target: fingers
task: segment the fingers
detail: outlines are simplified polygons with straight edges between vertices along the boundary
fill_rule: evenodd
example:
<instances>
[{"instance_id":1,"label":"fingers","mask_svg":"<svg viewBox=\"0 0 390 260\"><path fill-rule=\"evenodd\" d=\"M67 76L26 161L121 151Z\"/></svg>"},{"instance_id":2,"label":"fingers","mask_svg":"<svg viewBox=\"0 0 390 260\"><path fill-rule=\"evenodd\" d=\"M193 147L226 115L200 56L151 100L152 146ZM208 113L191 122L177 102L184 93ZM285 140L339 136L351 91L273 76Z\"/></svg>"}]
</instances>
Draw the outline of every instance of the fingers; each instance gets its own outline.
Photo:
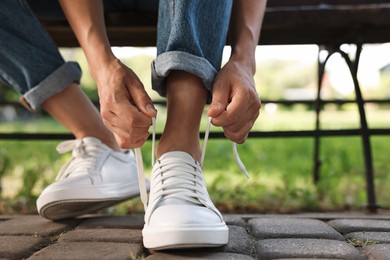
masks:
<instances>
[{"instance_id":1,"label":"fingers","mask_svg":"<svg viewBox=\"0 0 390 260\"><path fill-rule=\"evenodd\" d=\"M224 85L225 84L219 82L218 78L217 77L216 82L216 83L213 88L213 94L212 103L211 103L209 108L208 115L209 117L216 118L222 114L225 110L228 104L229 100L229 91L224 91L223 87Z\"/></svg>"},{"instance_id":2,"label":"fingers","mask_svg":"<svg viewBox=\"0 0 390 260\"><path fill-rule=\"evenodd\" d=\"M157 113L157 111L154 106L152 101L141 82L133 71L129 70L126 70L128 76L127 78L129 81L126 85L128 91L135 106L143 113L150 118L155 117L156 117Z\"/></svg>"},{"instance_id":3,"label":"fingers","mask_svg":"<svg viewBox=\"0 0 390 260\"><path fill-rule=\"evenodd\" d=\"M143 113L137 110L133 107L129 107L128 109L123 109L123 105L121 108L116 110L117 113L111 111L102 113L102 117L106 125L112 128L118 128L122 129L126 131L130 131L132 129L144 128L148 128L151 124L151 119L143 114Z\"/></svg>"},{"instance_id":4,"label":"fingers","mask_svg":"<svg viewBox=\"0 0 390 260\"><path fill-rule=\"evenodd\" d=\"M219 118L215 120L218 123L212 124L220 126L224 129L224 133L227 138L235 142L240 144L245 142L249 132L252 128L255 122L259 115L259 108L255 103L253 105L247 108L244 113L240 114L233 110L229 111L229 105L227 110L221 114Z\"/></svg>"},{"instance_id":5,"label":"fingers","mask_svg":"<svg viewBox=\"0 0 390 260\"><path fill-rule=\"evenodd\" d=\"M217 79L213 87L213 99L208 114L213 118L212 121L213 125L222 127L227 138L237 143L244 143L259 114L261 103L252 81L239 76L231 76L235 73L225 73L222 71L225 82Z\"/></svg>"},{"instance_id":6,"label":"fingers","mask_svg":"<svg viewBox=\"0 0 390 260\"><path fill-rule=\"evenodd\" d=\"M128 149L134 148L142 146L149 136L149 128L152 123L151 119L133 107L128 110L132 112L126 113L122 110L122 114L117 115L113 113L102 115L103 121L108 128L113 132L118 144L121 148Z\"/></svg>"},{"instance_id":7,"label":"fingers","mask_svg":"<svg viewBox=\"0 0 390 260\"><path fill-rule=\"evenodd\" d=\"M240 144L244 143L248 136L248 135L254 124L254 123L259 115L259 111L250 118L246 122L234 124L229 126L223 127L224 131L224 135L229 139L236 143Z\"/></svg>"},{"instance_id":8,"label":"fingers","mask_svg":"<svg viewBox=\"0 0 390 260\"><path fill-rule=\"evenodd\" d=\"M143 144L147 141L148 137L149 136L141 138L138 140L131 140L131 139L118 134L114 132L114 136L120 148L125 149L132 149L142 147Z\"/></svg>"},{"instance_id":9,"label":"fingers","mask_svg":"<svg viewBox=\"0 0 390 260\"><path fill-rule=\"evenodd\" d=\"M129 149L130 148L140 147L147 139L149 135L148 129L152 123L152 117L155 117L157 113L150 98L145 90L143 85L136 75L128 68L120 62L120 66L113 70L109 77L102 77L99 84L100 110L103 121L108 128L112 131L120 147Z\"/></svg>"}]
</instances>

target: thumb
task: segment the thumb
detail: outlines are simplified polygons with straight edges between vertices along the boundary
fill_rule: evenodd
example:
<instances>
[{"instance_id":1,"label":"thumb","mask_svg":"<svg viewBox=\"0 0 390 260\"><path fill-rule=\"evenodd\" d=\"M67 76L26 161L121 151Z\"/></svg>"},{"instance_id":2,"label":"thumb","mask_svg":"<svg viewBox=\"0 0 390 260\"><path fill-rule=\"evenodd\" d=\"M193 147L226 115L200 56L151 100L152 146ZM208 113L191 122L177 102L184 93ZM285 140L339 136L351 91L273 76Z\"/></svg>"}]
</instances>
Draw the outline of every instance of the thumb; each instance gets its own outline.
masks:
<instances>
[{"instance_id":1,"label":"thumb","mask_svg":"<svg viewBox=\"0 0 390 260\"><path fill-rule=\"evenodd\" d=\"M219 116L225 111L228 104L229 94L229 92L224 89L225 88L215 86L212 91L212 101L209 107L208 114L208 116L214 118Z\"/></svg>"},{"instance_id":2,"label":"thumb","mask_svg":"<svg viewBox=\"0 0 390 260\"><path fill-rule=\"evenodd\" d=\"M153 104L153 103L151 99L143 88L134 88L132 92L132 99L136 106L142 113L151 118L156 117L157 113L157 111Z\"/></svg>"},{"instance_id":3,"label":"thumb","mask_svg":"<svg viewBox=\"0 0 390 260\"><path fill-rule=\"evenodd\" d=\"M151 100L149 104L148 102L144 107L143 105L141 111L146 115L151 118L156 117L157 113L157 109L154 106L152 102Z\"/></svg>"}]
</instances>

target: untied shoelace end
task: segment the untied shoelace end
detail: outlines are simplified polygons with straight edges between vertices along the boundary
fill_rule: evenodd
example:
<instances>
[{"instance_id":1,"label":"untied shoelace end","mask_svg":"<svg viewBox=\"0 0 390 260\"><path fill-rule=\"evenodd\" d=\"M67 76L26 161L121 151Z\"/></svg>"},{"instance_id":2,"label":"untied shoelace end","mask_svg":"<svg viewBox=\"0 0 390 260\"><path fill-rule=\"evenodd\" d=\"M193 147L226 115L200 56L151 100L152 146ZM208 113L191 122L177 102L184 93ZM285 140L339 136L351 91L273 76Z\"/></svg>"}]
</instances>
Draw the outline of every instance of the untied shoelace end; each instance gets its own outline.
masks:
<instances>
[{"instance_id":1,"label":"untied shoelace end","mask_svg":"<svg viewBox=\"0 0 390 260\"><path fill-rule=\"evenodd\" d=\"M146 212L148 201L146 182L143 163L141 148L135 148L135 153L137 166L137 170L139 185L141 202L143 203L144 208L145 212ZM152 159L151 157L152 162L152 166L154 165L155 157L155 146L156 126L156 119L154 116L152 119Z\"/></svg>"},{"instance_id":2,"label":"untied shoelace end","mask_svg":"<svg viewBox=\"0 0 390 260\"><path fill-rule=\"evenodd\" d=\"M237 149L237 145L234 141L233 144L233 152L235 160L240 169L245 175L249 180L250 176L246 169L245 165L242 162L239 156ZM212 117L208 117L207 127L206 128L203 146L202 153L201 163L200 163L203 167L203 164L205 156L207 143L209 136L210 129L211 125Z\"/></svg>"},{"instance_id":3,"label":"untied shoelace end","mask_svg":"<svg viewBox=\"0 0 390 260\"><path fill-rule=\"evenodd\" d=\"M145 178L143 162L141 148L135 148L135 154L136 158L137 170L139 186L141 202L143 203L144 209L146 211L148 199L146 183L146 179Z\"/></svg>"},{"instance_id":4,"label":"untied shoelace end","mask_svg":"<svg viewBox=\"0 0 390 260\"><path fill-rule=\"evenodd\" d=\"M241 170L249 180L250 176L246 169L245 165L243 163L240 158L238 154L237 148L237 144L234 141L233 144L233 153L237 164Z\"/></svg>"}]
</instances>

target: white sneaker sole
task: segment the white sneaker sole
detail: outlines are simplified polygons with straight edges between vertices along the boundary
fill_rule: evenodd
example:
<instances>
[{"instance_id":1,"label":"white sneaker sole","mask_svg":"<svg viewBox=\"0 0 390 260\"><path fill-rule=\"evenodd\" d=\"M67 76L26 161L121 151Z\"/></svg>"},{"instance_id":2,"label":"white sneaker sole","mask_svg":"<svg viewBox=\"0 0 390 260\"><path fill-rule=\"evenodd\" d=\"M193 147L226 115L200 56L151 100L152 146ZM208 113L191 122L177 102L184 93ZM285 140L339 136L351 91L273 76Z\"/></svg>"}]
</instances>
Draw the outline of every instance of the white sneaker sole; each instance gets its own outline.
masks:
<instances>
[{"instance_id":1,"label":"white sneaker sole","mask_svg":"<svg viewBox=\"0 0 390 260\"><path fill-rule=\"evenodd\" d=\"M144 229L142 230L144 246L149 249L159 250L168 249L194 248L205 247L219 247L228 244L228 227L223 223L215 225L209 225L181 227L152 227L145 225Z\"/></svg>"},{"instance_id":2,"label":"white sneaker sole","mask_svg":"<svg viewBox=\"0 0 390 260\"><path fill-rule=\"evenodd\" d=\"M43 192L37 201L37 207L40 215L45 218L54 220L58 220L68 218L79 216L85 214L92 213L97 211L114 205L129 199L139 196L139 192L138 183L134 183L130 184L125 182L121 184L97 185L80 186L68 188L68 187L54 189L47 192Z\"/></svg>"}]
</instances>

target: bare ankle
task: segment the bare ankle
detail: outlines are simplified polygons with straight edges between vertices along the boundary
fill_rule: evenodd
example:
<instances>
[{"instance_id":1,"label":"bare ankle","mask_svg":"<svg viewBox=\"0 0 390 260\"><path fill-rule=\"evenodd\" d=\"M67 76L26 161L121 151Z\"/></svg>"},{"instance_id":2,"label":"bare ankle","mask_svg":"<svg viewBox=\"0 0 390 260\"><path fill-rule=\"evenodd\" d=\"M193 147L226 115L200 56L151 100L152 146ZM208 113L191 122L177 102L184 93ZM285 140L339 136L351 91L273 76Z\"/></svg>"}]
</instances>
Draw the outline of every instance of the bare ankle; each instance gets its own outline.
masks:
<instances>
[{"instance_id":1,"label":"bare ankle","mask_svg":"<svg viewBox=\"0 0 390 260\"><path fill-rule=\"evenodd\" d=\"M164 140L160 141L156 149L157 157L158 158L159 158L164 154L168 152L176 151L180 151L185 152L191 155L194 159L199 161L201 158L201 151L200 147L199 142L196 144L188 144L177 142L178 141L172 142L166 142Z\"/></svg>"},{"instance_id":2,"label":"bare ankle","mask_svg":"<svg viewBox=\"0 0 390 260\"><path fill-rule=\"evenodd\" d=\"M81 139L85 137L93 137L99 139L102 143L106 145L115 151L121 151L121 150L114 137L111 138L110 136L101 135L97 134L88 134L82 133L84 134L78 133L76 133L75 136L77 139Z\"/></svg>"}]
</instances>

